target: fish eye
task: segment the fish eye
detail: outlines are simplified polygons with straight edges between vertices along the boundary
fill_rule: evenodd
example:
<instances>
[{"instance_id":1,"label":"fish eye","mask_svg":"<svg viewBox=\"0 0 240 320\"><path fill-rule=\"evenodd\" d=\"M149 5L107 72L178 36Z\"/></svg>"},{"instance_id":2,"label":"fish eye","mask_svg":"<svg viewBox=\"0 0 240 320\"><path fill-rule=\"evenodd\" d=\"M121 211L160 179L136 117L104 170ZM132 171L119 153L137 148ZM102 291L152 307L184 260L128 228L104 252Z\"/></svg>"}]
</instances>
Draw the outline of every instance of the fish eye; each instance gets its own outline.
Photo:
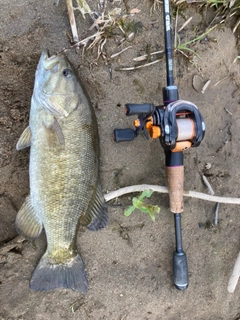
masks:
<instances>
[{"instance_id":1,"label":"fish eye","mask_svg":"<svg viewBox=\"0 0 240 320\"><path fill-rule=\"evenodd\" d=\"M72 73L70 69L64 69L62 73L64 77L70 77Z\"/></svg>"}]
</instances>

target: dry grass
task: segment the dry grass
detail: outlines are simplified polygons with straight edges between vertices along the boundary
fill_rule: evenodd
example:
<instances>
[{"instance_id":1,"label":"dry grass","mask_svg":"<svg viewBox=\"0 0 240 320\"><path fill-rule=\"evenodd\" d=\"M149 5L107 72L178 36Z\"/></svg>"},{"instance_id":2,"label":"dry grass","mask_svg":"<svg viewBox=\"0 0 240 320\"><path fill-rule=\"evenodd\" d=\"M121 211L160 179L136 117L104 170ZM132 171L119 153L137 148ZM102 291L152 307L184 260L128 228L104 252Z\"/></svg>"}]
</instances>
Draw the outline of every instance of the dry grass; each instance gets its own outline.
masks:
<instances>
[{"instance_id":1,"label":"dry grass","mask_svg":"<svg viewBox=\"0 0 240 320\"><path fill-rule=\"evenodd\" d=\"M82 55L88 50L93 49L97 51L96 57L93 63L96 63L100 57L108 61L113 58L132 47L132 42L131 46L124 47L124 44L132 41L136 32L134 23L130 18L141 11L136 8L130 9L124 0L115 1L116 7L109 11L107 1L101 0L97 9L100 13L91 9L86 0L66 0L72 33L72 44L69 48L65 50L82 47ZM193 44L200 40L219 25L227 24L231 20L233 33L236 33L240 28L240 0L171 0L172 4L172 21L175 17L175 49L191 60L192 56L197 54L193 49ZM180 26L178 26L178 12L184 12L187 5L193 5L198 7L199 11L206 12L206 10L214 11L213 17L212 21L208 22L208 26L203 30L196 30L195 34L192 39L188 39L183 42L180 38L181 31L186 28L192 17L188 19ZM81 12L82 16L88 15L92 21L92 23L84 39L80 40L77 31L77 27L74 14L77 11ZM108 55L105 49L107 41L111 38L114 38L114 43L119 45L117 51ZM159 9L162 4L162 0L149 0L150 10L150 15ZM123 13L121 7L123 3L127 13ZM75 1L75 6L73 5L73 1Z\"/></svg>"},{"instance_id":2,"label":"dry grass","mask_svg":"<svg viewBox=\"0 0 240 320\"><path fill-rule=\"evenodd\" d=\"M193 4L197 5L200 10L204 8L206 9L211 8L215 10L215 15L213 20L210 26L208 27L212 27L215 24L220 23L222 24L228 22L230 18L236 17L237 23L236 21L236 25L233 27L234 33L239 25L240 9L240 1L238 0L172 0L173 6L180 8L187 5L188 4Z\"/></svg>"},{"instance_id":3,"label":"dry grass","mask_svg":"<svg viewBox=\"0 0 240 320\"><path fill-rule=\"evenodd\" d=\"M64 51L75 48L83 47L83 55L86 50L90 50L97 47L97 56L94 62L96 62L100 57L109 58L117 56L129 48L124 49L121 47L118 52L108 57L104 48L109 38L113 38L114 37L120 47L124 42L131 41L134 37L136 30L136 24L130 20L132 16L139 13L141 11L136 8L129 10L127 14L122 14L122 10L120 7L116 7L110 11L106 11L106 1L100 1L99 5L100 13L91 9L85 0L74 0L78 3L75 7L72 0L66 0L66 4L68 9L69 20L72 33L72 43L70 47L62 51ZM85 19L85 15L89 15L93 23L88 30L87 36L80 41L77 29L74 12L79 10ZM117 2L120 4L121 0Z\"/></svg>"},{"instance_id":4,"label":"dry grass","mask_svg":"<svg viewBox=\"0 0 240 320\"><path fill-rule=\"evenodd\" d=\"M194 54L200 58L198 54L194 51L193 46L196 42L204 38L213 30L217 27L221 27L224 25L230 26L235 34L240 31L240 0L172 0L172 7L174 12L175 26L175 40L174 42L175 50L182 54L191 61ZM182 26L178 26L178 17L181 11L181 16L184 16L185 10L187 5L189 4L197 7L198 11L202 12L203 16L207 16L208 11L211 11L212 20L205 22L205 29L195 28L195 33L192 39L185 40L181 39L181 32L188 24L191 21L192 17L186 19Z\"/></svg>"}]
</instances>

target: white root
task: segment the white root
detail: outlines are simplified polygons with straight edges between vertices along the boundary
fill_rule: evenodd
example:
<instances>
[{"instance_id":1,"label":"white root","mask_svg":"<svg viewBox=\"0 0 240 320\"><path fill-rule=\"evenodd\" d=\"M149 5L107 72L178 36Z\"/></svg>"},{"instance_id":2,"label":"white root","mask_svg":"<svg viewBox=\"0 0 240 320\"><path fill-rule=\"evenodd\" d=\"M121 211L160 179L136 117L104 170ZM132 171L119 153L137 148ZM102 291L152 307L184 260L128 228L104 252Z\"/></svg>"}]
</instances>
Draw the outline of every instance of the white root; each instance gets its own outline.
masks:
<instances>
[{"instance_id":1,"label":"white root","mask_svg":"<svg viewBox=\"0 0 240 320\"><path fill-rule=\"evenodd\" d=\"M131 193L136 192L141 192L145 190L151 190L155 192L162 193L168 193L168 188L163 186L151 185L143 184L145 185L139 185L131 186L119 189L115 191L110 192L104 195L105 199L106 203L107 202L115 198L122 196L122 195ZM183 195L187 197L196 198L208 201L221 203L232 204L240 204L240 198L224 197L215 196L207 194L197 192L193 191L184 191Z\"/></svg>"},{"instance_id":2,"label":"white root","mask_svg":"<svg viewBox=\"0 0 240 320\"><path fill-rule=\"evenodd\" d=\"M233 293L236 287L240 274L240 252L237 257L236 261L234 265L233 271L229 281L227 289L229 293Z\"/></svg>"}]
</instances>

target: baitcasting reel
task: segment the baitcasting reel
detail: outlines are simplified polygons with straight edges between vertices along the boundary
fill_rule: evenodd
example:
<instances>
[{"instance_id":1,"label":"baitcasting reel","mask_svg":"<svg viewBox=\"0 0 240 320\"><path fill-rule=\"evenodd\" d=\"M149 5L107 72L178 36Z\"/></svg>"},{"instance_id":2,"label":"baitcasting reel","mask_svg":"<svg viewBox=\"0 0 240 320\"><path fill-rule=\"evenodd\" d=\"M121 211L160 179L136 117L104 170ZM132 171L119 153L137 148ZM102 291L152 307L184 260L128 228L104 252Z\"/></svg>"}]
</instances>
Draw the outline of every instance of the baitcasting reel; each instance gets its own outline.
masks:
<instances>
[{"instance_id":1,"label":"baitcasting reel","mask_svg":"<svg viewBox=\"0 0 240 320\"><path fill-rule=\"evenodd\" d=\"M135 130L129 128L127 129L114 129L114 142L129 141L135 138L141 130L148 140L148 133L151 138L159 138L162 146L164 150L169 150L173 152L178 152L183 151L191 147L197 147L201 142L205 133L205 123L196 105L190 102L182 100L178 100L168 104L167 106L162 106L156 107L152 104L126 104L124 110L124 111L127 116L138 115L138 119L134 121Z\"/></svg>"}]
</instances>

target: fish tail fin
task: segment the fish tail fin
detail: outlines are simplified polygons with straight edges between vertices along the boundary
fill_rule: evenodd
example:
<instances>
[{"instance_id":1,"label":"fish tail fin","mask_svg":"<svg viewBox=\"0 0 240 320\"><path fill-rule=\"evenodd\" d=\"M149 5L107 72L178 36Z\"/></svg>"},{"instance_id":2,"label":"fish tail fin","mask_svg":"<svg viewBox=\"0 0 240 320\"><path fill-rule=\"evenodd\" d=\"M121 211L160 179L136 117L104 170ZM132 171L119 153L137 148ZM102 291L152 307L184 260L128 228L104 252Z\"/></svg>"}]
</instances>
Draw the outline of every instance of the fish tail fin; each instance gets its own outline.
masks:
<instances>
[{"instance_id":1,"label":"fish tail fin","mask_svg":"<svg viewBox=\"0 0 240 320\"><path fill-rule=\"evenodd\" d=\"M41 259L34 272L30 284L30 289L38 291L46 291L58 288L72 289L72 290L81 292L86 293L88 290L88 282L83 262L79 254L78 254L65 264L57 264L45 254Z\"/></svg>"}]
</instances>

